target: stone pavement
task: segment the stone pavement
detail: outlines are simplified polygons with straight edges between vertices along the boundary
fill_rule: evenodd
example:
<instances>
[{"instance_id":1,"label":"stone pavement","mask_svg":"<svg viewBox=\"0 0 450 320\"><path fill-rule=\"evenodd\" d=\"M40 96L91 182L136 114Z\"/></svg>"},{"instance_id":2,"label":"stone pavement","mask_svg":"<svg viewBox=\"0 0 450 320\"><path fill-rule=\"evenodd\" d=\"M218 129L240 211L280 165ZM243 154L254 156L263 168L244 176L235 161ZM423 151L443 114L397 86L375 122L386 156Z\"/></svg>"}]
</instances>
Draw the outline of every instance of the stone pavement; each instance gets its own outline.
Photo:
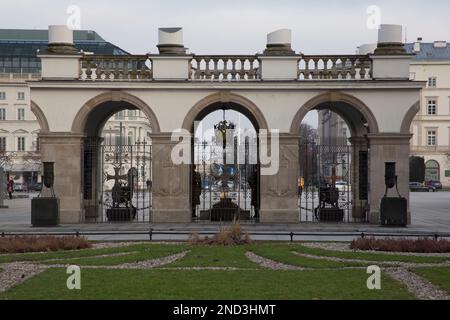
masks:
<instances>
[{"instance_id":1,"label":"stone pavement","mask_svg":"<svg viewBox=\"0 0 450 320\"><path fill-rule=\"evenodd\" d=\"M341 240L345 241L353 239L357 234L366 233L399 234L398 235L411 233L416 234L444 233L450 235L450 192L440 192L436 193L411 193L412 225L406 228L384 228L379 226L366 224L351 224L343 223L339 224L307 223L293 225L273 224L244 224L244 229L253 234L252 238L256 240L290 240L289 232L302 233L294 238L298 240L317 240L330 241ZM31 228L30 223L30 199L15 199L6 201L7 209L0 209L0 232L35 233L46 232L55 233L62 232L101 233L94 235L88 235L91 240L148 240L150 228L154 231L152 240L186 240L189 233L194 231L216 233L223 225L218 223L166 224L160 224L154 225L146 223L109 223L65 225L55 228ZM117 233L129 233L121 235ZM175 234L181 232L186 234ZM163 232L167 234L157 234Z\"/></svg>"}]
</instances>

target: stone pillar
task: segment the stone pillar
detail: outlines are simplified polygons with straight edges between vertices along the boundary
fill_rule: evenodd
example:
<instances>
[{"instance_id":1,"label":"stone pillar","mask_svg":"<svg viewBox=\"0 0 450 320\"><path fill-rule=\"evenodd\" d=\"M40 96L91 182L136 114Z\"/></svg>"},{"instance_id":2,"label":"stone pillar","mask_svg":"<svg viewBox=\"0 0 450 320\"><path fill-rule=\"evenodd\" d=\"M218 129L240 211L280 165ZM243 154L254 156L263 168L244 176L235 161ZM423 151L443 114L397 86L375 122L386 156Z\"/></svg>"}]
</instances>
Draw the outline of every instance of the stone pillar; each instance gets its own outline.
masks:
<instances>
[{"instance_id":1,"label":"stone pillar","mask_svg":"<svg viewBox=\"0 0 450 320\"><path fill-rule=\"evenodd\" d=\"M55 163L55 174L54 189L56 197L60 199L60 224L81 223L83 211L82 206L82 144L84 136L80 134L62 133L46 133L40 135L42 161L46 162L50 161Z\"/></svg>"},{"instance_id":2,"label":"stone pillar","mask_svg":"<svg viewBox=\"0 0 450 320\"><path fill-rule=\"evenodd\" d=\"M93 219L97 219L101 221L103 213L99 203L101 199L103 190L101 190L102 186L103 172L103 163L102 165L103 157L103 151L102 146L103 138L99 137L89 137L83 141L83 150L82 157L83 161L82 172L83 178L82 176L83 185L88 183L91 187L85 196L85 191L82 186L81 192L83 193L83 208L84 214L83 219L87 221Z\"/></svg>"},{"instance_id":3,"label":"stone pillar","mask_svg":"<svg viewBox=\"0 0 450 320\"><path fill-rule=\"evenodd\" d=\"M370 148L369 157L369 179L370 183L369 194L370 211L369 218L369 222L373 224L380 224L380 203L385 191L385 162L396 162L396 173L398 177L398 188L400 195L408 200L408 224L412 223L409 208L409 155L411 134L389 133L382 133L380 134L368 134ZM392 196L396 196L396 189L390 189L388 195Z\"/></svg>"},{"instance_id":4,"label":"stone pillar","mask_svg":"<svg viewBox=\"0 0 450 320\"><path fill-rule=\"evenodd\" d=\"M260 217L260 223L278 223L283 224L288 223L290 224L299 223L298 192L298 175L299 161L298 157L299 149L299 137L289 134L280 134L279 141L279 171L274 175L265 175L261 174L260 193L261 200Z\"/></svg>"},{"instance_id":5,"label":"stone pillar","mask_svg":"<svg viewBox=\"0 0 450 320\"><path fill-rule=\"evenodd\" d=\"M352 153L351 158L351 173L352 207L352 215L353 219L357 222L361 222L365 221L366 216L365 215L367 207L368 202L360 192L360 185L361 179L365 179L360 176L360 152L364 151L368 152L368 147L367 138L363 137L353 137L348 140L351 144L351 149Z\"/></svg>"},{"instance_id":6,"label":"stone pillar","mask_svg":"<svg viewBox=\"0 0 450 320\"><path fill-rule=\"evenodd\" d=\"M152 134L152 160L153 182L153 209L152 222L157 223L191 223L190 184L190 170L191 166L187 164L178 165L174 164L171 157L172 149L178 142L171 142L171 133L160 133L156 134ZM190 136L183 139L185 150L191 150L191 139Z\"/></svg>"}]
</instances>

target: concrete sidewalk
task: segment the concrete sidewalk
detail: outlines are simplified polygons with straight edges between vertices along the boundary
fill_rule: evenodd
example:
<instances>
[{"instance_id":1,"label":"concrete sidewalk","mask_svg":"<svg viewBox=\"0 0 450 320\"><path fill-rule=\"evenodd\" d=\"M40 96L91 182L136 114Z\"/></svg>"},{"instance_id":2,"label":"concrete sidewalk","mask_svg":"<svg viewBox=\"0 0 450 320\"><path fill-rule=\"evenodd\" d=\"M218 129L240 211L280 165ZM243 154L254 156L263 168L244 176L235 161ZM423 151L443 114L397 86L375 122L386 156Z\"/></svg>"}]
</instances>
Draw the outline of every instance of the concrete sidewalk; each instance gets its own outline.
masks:
<instances>
[{"instance_id":1,"label":"concrete sidewalk","mask_svg":"<svg viewBox=\"0 0 450 320\"><path fill-rule=\"evenodd\" d=\"M442 192L438 193L411 194L412 225L405 228L387 228L369 224L335 223L305 223L292 225L282 224L243 224L244 229L253 234L258 233L253 238L257 240L290 240L290 232L308 235L298 236L294 238L305 240L350 240L361 233L392 234L398 235L415 234L450 234L450 193ZM148 240L150 228L154 231L153 240L185 240L191 232L208 232L215 233L226 224L214 223L167 224L133 223L109 223L64 225L54 228L32 228L30 224L30 199L17 199L6 201L10 209L0 209L0 232L11 233L74 233L78 232L85 233L98 233L89 237L94 240ZM186 233L183 235L178 235L174 233ZM168 233L163 235L157 233L162 232ZM127 233L125 236L117 233Z\"/></svg>"}]
</instances>

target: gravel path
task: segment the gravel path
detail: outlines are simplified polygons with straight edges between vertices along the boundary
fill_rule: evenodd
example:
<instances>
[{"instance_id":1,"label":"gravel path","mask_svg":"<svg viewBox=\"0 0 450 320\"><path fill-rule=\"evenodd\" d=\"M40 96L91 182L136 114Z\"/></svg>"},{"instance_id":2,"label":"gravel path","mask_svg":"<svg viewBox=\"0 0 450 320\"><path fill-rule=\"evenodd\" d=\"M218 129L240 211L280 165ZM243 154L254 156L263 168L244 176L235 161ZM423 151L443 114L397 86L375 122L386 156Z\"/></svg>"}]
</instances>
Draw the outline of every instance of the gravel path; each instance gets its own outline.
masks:
<instances>
[{"instance_id":1,"label":"gravel path","mask_svg":"<svg viewBox=\"0 0 450 320\"><path fill-rule=\"evenodd\" d=\"M302 253L297 252L293 251L293 254L303 257L312 259L333 261L346 263L360 263L366 265L385 265L402 267L406 268L419 267L429 267L450 266L450 261L445 262L441 263L415 263L411 262L389 261L374 261L358 259L341 258L337 257L321 256Z\"/></svg>"},{"instance_id":2,"label":"gravel path","mask_svg":"<svg viewBox=\"0 0 450 320\"><path fill-rule=\"evenodd\" d=\"M185 257L188 251L164 257L149 260L139 261L131 263L126 263L117 265L109 266L105 266L101 265L97 266L79 266L83 269L149 269L156 268L172 263ZM48 267L61 268L66 267L69 265L54 264L56 265L51 265Z\"/></svg>"},{"instance_id":3,"label":"gravel path","mask_svg":"<svg viewBox=\"0 0 450 320\"><path fill-rule=\"evenodd\" d=\"M114 257L127 256L127 255L139 253L138 251L132 251L130 252L125 252L110 254L99 255L93 256L74 257L68 258L59 258L44 260L40 260L43 262L47 262L45 263L52 262L64 261L68 260L76 262L76 260L87 259L92 259L90 258L97 259L98 259L110 257Z\"/></svg>"},{"instance_id":4,"label":"gravel path","mask_svg":"<svg viewBox=\"0 0 450 320\"><path fill-rule=\"evenodd\" d=\"M374 251L373 250L369 251L361 250L354 250L350 249L350 243L334 242L327 243L311 242L313 243L306 242L301 244L306 247L320 249L336 251L347 252L371 253L385 254L392 255L412 256L435 257L450 257L450 253L420 253L398 252Z\"/></svg>"},{"instance_id":5,"label":"gravel path","mask_svg":"<svg viewBox=\"0 0 450 320\"><path fill-rule=\"evenodd\" d=\"M428 281L422 277L412 272L405 268L388 268L383 270L391 277L407 286L408 290L415 295L418 299L423 300L450 300L450 297L448 293L435 286Z\"/></svg>"},{"instance_id":6,"label":"gravel path","mask_svg":"<svg viewBox=\"0 0 450 320\"><path fill-rule=\"evenodd\" d=\"M2 270L0 273L0 293L6 291L14 286L19 284L39 274L47 269L47 267L42 265L33 264L21 262L16 262L14 263L1 264L0 267Z\"/></svg>"},{"instance_id":7,"label":"gravel path","mask_svg":"<svg viewBox=\"0 0 450 320\"><path fill-rule=\"evenodd\" d=\"M289 265L283 263L277 262L273 260L257 255L252 252L246 252L246 257L251 261L259 265L264 268L268 269L277 270L305 270L305 268Z\"/></svg>"}]
</instances>

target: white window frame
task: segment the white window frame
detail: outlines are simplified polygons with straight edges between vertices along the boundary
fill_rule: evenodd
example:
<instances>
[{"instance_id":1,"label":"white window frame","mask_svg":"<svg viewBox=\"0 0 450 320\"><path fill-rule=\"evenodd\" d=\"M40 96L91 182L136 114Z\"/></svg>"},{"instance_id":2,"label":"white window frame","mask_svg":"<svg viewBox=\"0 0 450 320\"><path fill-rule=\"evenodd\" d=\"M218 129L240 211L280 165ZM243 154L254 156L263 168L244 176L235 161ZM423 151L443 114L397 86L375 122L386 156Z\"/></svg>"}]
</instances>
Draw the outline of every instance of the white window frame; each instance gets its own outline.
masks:
<instances>
[{"instance_id":1,"label":"white window frame","mask_svg":"<svg viewBox=\"0 0 450 320\"><path fill-rule=\"evenodd\" d=\"M427 132L427 146L432 147L438 146L437 145L437 129L428 129Z\"/></svg>"},{"instance_id":2,"label":"white window frame","mask_svg":"<svg viewBox=\"0 0 450 320\"><path fill-rule=\"evenodd\" d=\"M19 93L18 91L17 100L25 100L25 92L21 91Z\"/></svg>"},{"instance_id":3,"label":"white window frame","mask_svg":"<svg viewBox=\"0 0 450 320\"><path fill-rule=\"evenodd\" d=\"M428 77L427 86L429 88L436 88L437 86L437 77L433 76L434 77Z\"/></svg>"},{"instance_id":4,"label":"white window frame","mask_svg":"<svg viewBox=\"0 0 450 320\"><path fill-rule=\"evenodd\" d=\"M0 92L0 100L6 100L6 92Z\"/></svg>"},{"instance_id":5,"label":"white window frame","mask_svg":"<svg viewBox=\"0 0 450 320\"><path fill-rule=\"evenodd\" d=\"M0 151L6 151L7 149L7 139L8 141L7 137L3 136L1 136L0 139L1 142L3 139L4 143L4 149L1 148L2 143L0 143Z\"/></svg>"},{"instance_id":6,"label":"white window frame","mask_svg":"<svg viewBox=\"0 0 450 320\"><path fill-rule=\"evenodd\" d=\"M18 152L22 152L26 151L26 137L17 137L17 150Z\"/></svg>"},{"instance_id":7,"label":"white window frame","mask_svg":"<svg viewBox=\"0 0 450 320\"><path fill-rule=\"evenodd\" d=\"M426 107L427 107L426 112L427 115L432 116L437 115L438 113L438 102L437 98L427 98L427 102ZM431 109L429 108L434 108L434 113L429 111L431 111Z\"/></svg>"},{"instance_id":8,"label":"white window frame","mask_svg":"<svg viewBox=\"0 0 450 320\"><path fill-rule=\"evenodd\" d=\"M6 119L6 108L0 108L0 121L5 121Z\"/></svg>"},{"instance_id":9,"label":"white window frame","mask_svg":"<svg viewBox=\"0 0 450 320\"><path fill-rule=\"evenodd\" d=\"M25 108L18 108L17 111L17 119L20 121L25 121Z\"/></svg>"}]
</instances>

